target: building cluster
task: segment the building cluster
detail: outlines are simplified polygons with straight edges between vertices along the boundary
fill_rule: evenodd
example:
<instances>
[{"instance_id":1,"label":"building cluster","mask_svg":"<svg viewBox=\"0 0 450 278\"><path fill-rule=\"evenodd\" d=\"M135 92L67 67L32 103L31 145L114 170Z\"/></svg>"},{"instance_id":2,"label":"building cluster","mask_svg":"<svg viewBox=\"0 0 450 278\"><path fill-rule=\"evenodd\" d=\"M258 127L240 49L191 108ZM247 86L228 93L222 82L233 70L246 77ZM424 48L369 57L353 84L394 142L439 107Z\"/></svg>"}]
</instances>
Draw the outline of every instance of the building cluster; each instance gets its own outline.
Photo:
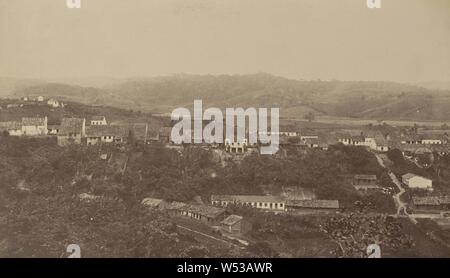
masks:
<instances>
[{"instance_id":1,"label":"building cluster","mask_svg":"<svg viewBox=\"0 0 450 278\"><path fill-rule=\"evenodd\" d=\"M167 202L161 199L149 198L145 198L142 202L143 206L153 209L157 209L165 212L172 217L182 217L198 221L207 225L219 228L223 235L228 235L241 236L251 231L252 227L250 222L242 216L230 214L223 208L201 204L189 204L182 202L172 201L174 202Z\"/></svg>"},{"instance_id":2,"label":"building cluster","mask_svg":"<svg viewBox=\"0 0 450 278\"><path fill-rule=\"evenodd\" d=\"M327 213L339 211L339 200L319 200L315 199L315 195L311 194L307 191L299 195L287 190L287 194L280 196L258 195L211 195L211 204L191 204L175 201L171 202L167 202L161 199L149 198L142 199L142 205L149 208L166 212L169 216L176 217L182 217L201 222L210 226L219 227L223 234L239 235L243 235L251 230L252 225L245 217L237 215L230 214L228 208L231 206L236 206L253 208L268 212L293 214L298 213Z\"/></svg>"},{"instance_id":3,"label":"building cluster","mask_svg":"<svg viewBox=\"0 0 450 278\"><path fill-rule=\"evenodd\" d=\"M62 118L60 125L48 125L47 117L37 117L31 118L27 117L23 117L21 121L0 122L0 132L6 132L11 136L56 136L58 145L63 146L70 144L80 144L93 145L105 143L115 143L119 144L128 142L131 137L137 141L146 142L148 138L148 123L140 123L113 125L108 125L104 116L93 116L88 126L85 118Z\"/></svg>"},{"instance_id":4,"label":"building cluster","mask_svg":"<svg viewBox=\"0 0 450 278\"><path fill-rule=\"evenodd\" d=\"M22 117L21 121L14 121L0 122L0 131L5 132L12 136L40 136L47 135L48 133L47 117Z\"/></svg>"}]
</instances>

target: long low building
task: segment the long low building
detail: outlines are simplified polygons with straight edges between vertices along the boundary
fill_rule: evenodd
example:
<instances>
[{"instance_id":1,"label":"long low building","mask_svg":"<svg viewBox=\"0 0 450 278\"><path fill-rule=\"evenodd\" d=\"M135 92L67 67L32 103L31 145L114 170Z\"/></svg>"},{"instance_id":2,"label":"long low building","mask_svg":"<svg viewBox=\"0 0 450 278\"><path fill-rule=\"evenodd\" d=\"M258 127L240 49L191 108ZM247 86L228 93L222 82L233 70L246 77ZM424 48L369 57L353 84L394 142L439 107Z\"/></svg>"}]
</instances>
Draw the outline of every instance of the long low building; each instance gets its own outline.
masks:
<instances>
[{"instance_id":1,"label":"long low building","mask_svg":"<svg viewBox=\"0 0 450 278\"><path fill-rule=\"evenodd\" d=\"M211 203L216 206L226 207L230 205L235 205L246 206L266 210L273 211L314 210L316 211L321 210L334 210L339 209L339 204L338 200L304 200L306 199L297 200L279 196L250 195L249 195L211 195Z\"/></svg>"},{"instance_id":2,"label":"long low building","mask_svg":"<svg viewBox=\"0 0 450 278\"><path fill-rule=\"evenodd\" d=\"M324 210L334 211L340 208L339 205L339 201L337 200L288 200L286 203L286 210L289 211L303 210L318 211L326 211Z\"/></svg>"},{"instance_id":3,"label":"long low building","mask_svg":"<svg viewBox=\"0 0 450 278\"><path fill-rule=\"evenodd\" d=\"M412 200L413 207L415 212L418 213L422 212L427 213L439 213L442 211L446 211L450 209L450 196L429 196L427 197L413 197Z\"/></svg>"},{"instance_id":4,"label":"long low building","mask_svg":"<svg viewBox=\"0 0 450 278\"><path fill-rule=\"evenodd\" d=\"M181 216L190 218L212 225L218 225L225 218L226 214L225 209L215 207L206 205L190 204L179 202L173 202L166 205L164 205L163 209L169 211L169 214L173 216Z\"/></svg>"},{"instance_id":5,"label":"long low building","mask_svg":"<svg viewBox=\"0 0 450 278\"><path fill-rule=\"evenodd\" d=\"M211 195L211 203L216 206L220 206L225 207L229 205L240 205L247 206L255 208L262 209L277 211L285 211L285 199L281 197L274 196L254 195Z\"/></svg>"}]
</instances>

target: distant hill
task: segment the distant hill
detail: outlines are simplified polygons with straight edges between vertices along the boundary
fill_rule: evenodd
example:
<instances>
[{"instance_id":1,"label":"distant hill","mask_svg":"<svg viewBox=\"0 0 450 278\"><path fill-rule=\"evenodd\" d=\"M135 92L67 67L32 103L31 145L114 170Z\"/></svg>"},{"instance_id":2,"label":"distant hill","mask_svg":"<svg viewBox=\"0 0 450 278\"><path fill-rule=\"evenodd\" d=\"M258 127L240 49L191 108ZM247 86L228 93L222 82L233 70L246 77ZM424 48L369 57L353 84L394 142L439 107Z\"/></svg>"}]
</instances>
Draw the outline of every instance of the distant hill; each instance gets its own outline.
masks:
<instances>
[{"instance_id":1,"label":"distant hill","mask_svg":"<svg viewBox=\"0 0 450 278\"><path fill-rule=\"evenodd\" d=\"M263 73L248 75L180 75L161 77L132 79L114 83L107 87L97 88L54 83L38 84L23 88L19 88L14 91L14 96L32 95L59 96L68 99L85 103L109 105L137 110L159 112L168 112L177 107L191 108L195 99L203 99L204 107L211 106L222 108L231 107L280 107L282 116L297 117L303 117L309 112L320 115L375 119L422 120L450 120L450 91L434 90L412 85L389 82L313 81L292 80Z\"/></svg>"},{"instance_id":2,"label":"distant hill","mask_svg":"<svg viewBox=\"0 0 450 278\"><path fill-rule=\"evenodd\" d=\"M30 86L41 85L45 84L45 82L37 81L39 80L27 79L14 78L6 77L0 77L0 97L7 97L13 95L15 92L20 91Z\"/></svg>"}]
</instances>

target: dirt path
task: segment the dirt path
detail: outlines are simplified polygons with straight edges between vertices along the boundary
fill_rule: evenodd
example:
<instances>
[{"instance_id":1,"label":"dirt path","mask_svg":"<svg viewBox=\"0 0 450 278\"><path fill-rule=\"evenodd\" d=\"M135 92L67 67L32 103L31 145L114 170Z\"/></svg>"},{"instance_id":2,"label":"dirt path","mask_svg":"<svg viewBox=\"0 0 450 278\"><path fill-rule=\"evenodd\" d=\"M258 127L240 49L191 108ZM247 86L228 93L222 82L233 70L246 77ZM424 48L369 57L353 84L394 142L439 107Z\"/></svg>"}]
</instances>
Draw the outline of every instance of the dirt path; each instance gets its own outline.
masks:
<instances>
[{"instance_id":1,"label":"dirt path","mask_svg":"<svg viewBox=\"0 0 450 278\"><path fill-rule=\"evenodd\" d=\"M402 187L400 182L393 172L386 166L380 154L376 153L374 153L375 156L380 166L388 170L388 173L392 181L396 186L398 188L399 192L393 195L393 197L397 210L396 216L406 215L414 224L418 224L415 218L406 211L407 204L401 200L401 196L405 193L405 189Z\"/></svg>"}]
</instances>

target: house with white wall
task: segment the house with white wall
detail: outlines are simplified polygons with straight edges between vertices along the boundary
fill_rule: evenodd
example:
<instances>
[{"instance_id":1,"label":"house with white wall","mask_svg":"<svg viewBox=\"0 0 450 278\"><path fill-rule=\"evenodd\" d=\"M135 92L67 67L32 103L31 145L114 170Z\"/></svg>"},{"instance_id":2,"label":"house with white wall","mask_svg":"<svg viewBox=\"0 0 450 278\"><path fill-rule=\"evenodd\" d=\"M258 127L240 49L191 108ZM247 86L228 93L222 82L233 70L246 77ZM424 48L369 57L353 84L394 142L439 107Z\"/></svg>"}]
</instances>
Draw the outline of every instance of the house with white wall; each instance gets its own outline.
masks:
<instances>
[{"instance_id":1,"label":"house with white wall","mask_svg":"<svg viewBox=\"0 0 450 278\"><path fill-rule=\"evenodd\" d=\"M42 118L40 117L23 117L22 120L22 131L23 135L30 136L31 136L47 135L48 131L47 123L48 121L46 116Z\"/></svg>"},{"instance_id":2,"label":"house with white wall","mask_svg":"<svg viewBox=\"0 0 450 278\"><path fill-rule=\"evenodd\" d=\"M420 189L432 191L433 190L432 185L432 180L427 178L410 173L408 173L402 176L402 182L410 188L413 189Z\"/></svg>"},{"instance_id":3,"label":"house with white wall","mask_svg":"<svg viewBox=\"0 0 450 278\"><path fill-rule=\"evenodd\" d=\"M226 207L229 205L233 205L246 206L261 209L275 211L285 211L285 199L281 197L276 196L254 195L211 195L211 201L212 205Z\"/></svg>"},{"instance_id":4,"label":"house with white wall","mask_svg":"<svg viewBox=\"0 0 450 278\"><path fill-rule=\"evenodd\" d=\"M107 125L106 117L104 116L93 116L91 119L91 123L90 121L91 126L98 125L103 126Z\"/></svg>"}]
</instances>

